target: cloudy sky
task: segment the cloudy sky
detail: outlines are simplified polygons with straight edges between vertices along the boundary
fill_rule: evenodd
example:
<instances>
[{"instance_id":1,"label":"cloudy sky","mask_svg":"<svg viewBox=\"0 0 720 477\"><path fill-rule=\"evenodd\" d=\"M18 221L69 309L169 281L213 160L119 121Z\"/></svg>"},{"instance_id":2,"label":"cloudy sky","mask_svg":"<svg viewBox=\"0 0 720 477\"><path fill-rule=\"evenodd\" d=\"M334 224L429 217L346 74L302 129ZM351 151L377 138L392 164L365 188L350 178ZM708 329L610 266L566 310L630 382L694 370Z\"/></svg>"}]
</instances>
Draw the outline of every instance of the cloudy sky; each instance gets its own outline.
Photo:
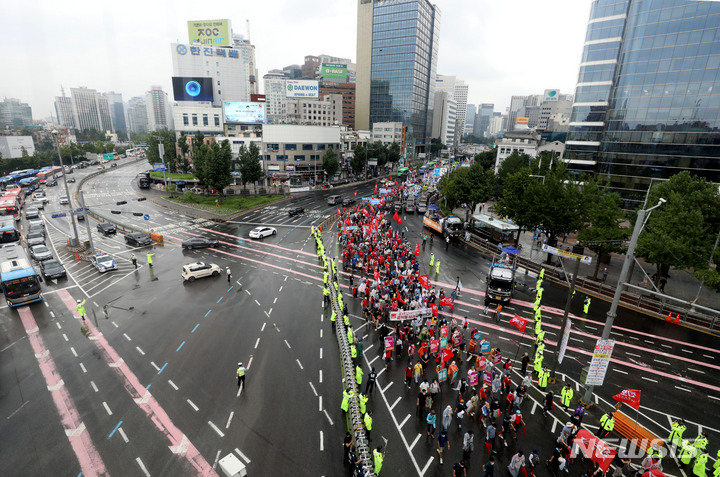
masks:
<instances>
[{"instance_id":1,"label":"cloudy sky","mask_svg":"<svg viewBox=\"0 0 720 477\"><path fill-rule=\"evenodd\" d=\"M203 2L184 0L124 0L120 1L70 0L63 2L43 0L22 0L3 3L0 28L3 33L0 82L0 97L18 98L32 105L35 120L54 114L53 102L63 85L68 95L70 87L85 86L101 91L121 92L125 101L148 90L151 85L159 84L170 93L172 69L169 42L187 42L187 20L230 18L235 32L246 33L246 20L250 20L251 40L256 47L257 67L260 77L270 69L302 63L305 55L325 54L356 59L356 34L357 0L280 0L220 2ZM544 89L557 88L564 93L574 91L591 0L555 0L548 2L529 0L435 0L441 11L438 73L458 76L469 84L469 103L495 103L495 111L505 111L513 94L541 94Z\"/></svg>"}]
</instances>

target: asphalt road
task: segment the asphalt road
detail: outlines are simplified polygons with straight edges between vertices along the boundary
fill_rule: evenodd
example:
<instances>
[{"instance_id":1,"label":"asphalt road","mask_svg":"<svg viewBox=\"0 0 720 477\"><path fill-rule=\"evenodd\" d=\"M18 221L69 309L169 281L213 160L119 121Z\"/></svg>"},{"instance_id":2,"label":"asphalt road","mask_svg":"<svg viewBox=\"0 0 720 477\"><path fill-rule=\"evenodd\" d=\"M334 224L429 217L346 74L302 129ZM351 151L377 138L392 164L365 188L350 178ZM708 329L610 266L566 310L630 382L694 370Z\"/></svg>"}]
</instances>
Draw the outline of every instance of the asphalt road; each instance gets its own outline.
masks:
<instances>
[{"instance_id":1,"label":"asphalt road","mask_svg":"<svg viewBox=\"0 0 720 477\"><path fill-rule=\"evenodd\" d=\"M148 201L140 202L134 176L149 165L140 163L107 171L84 185L86 205L102 213L122 209L121 219L163 234L166 243L138 249L126 246L121 235L103 238L90 220L95 247L116 257L120 269L103 274L64 251L67 222L50 216L62 210L57 201L63 186L47 189L50 201L44 213L48 237L71 277L44 283L46 301L20 310L1 309L0 328L0 452L4 475L62 474L67 475L211 475L219 459L231 453L248 466L249 475L341 475L343 424L338 348L322 306L322 274L309 233L310 225L331 224L338 215L325 199L334 192L350 197L356 188L320 192L267 207L221 225L173 212ZM596 407L584 421L592 430L601 414L614 404L610 397L626 387L643 390L639 423L664 438L671 419L679 415L691 423L685 437L695 438L699 424L708 434L712 456L720 443L720 392L718 338L620 310L615 329L616 347L605 385L597 389ZM424 440L425 425L414 417L417 388L403 387L404 360L394 362L381 376L369 406L374 412L373 446L389 441L383 475L450 475L450 464L459 458L462 434L471 423L451 427L451 449L440 466L434 444ZM531 349L530 329L524 337L507 323L514 313L530 318L532 296L520 290L500 324L483 315L482 295L488 263L477 251L455 243L448 249L438 241L423 250L424 265L432 252L442 263L437 285L449 291L458 275L464 284L454 315L464 317L508 357ZM582 317L581 295L573 299L574 326L566 359L557 372L574 387L600 333L608 303L593 302L589 316ZM528 433L500 453L505 465L518 445L527 453L536 446L546 459L559 428L569 417L558 407L552 417L543 418L530 398L523 405ZM550 285L542 299L549 351L558 339L566 290ZM195 261L211 262L232 269L231 283L223 276L182 283L181 265ZM376 331L364 326L365 365L380 368ZM178 244L192 236L212 237L222 241L217 249L183 251ZM421 216L403 217L405 236L421 243ZM476 474L486 458L479 425L470 466ZM89 335L84 336L73 304L87 296ZM259 241L247 239L249 231L258 224L274 226L278 234ZM248 367L246 386L239 392L235 375L238 360ZM356 330L364 324L358 302L347 299ZM335 232L324 233L327 250L336 253ZM441 406L454 401L456 393L444 386ZM287 208L300 204L307 213L290 219ZM667 475L684 475L672 463L666 462ZM372 184L358 187L357 198L371 193ZM137 271L128 259L133 252L140 258ZM532 285L536 277L521 275L520 279ZM152 268L147 265L147 252L154 253ZM533 390L530 396L540 402L540 391ZM95 170L75 171L76 178ZM571 469L572 475L582 473L579 465ZM149 222L132 212L150 215Z\"/></svg>"}]
</instances>

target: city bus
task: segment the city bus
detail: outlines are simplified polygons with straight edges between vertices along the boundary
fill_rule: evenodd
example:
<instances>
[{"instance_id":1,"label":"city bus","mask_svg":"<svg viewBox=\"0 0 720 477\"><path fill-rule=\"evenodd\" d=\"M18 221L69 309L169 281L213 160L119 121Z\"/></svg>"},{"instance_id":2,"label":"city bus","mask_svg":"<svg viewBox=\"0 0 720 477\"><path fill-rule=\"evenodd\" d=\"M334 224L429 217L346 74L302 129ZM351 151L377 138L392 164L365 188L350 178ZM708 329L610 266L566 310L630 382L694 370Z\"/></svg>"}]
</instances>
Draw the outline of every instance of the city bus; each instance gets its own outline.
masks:
<instances>
[{"instance_id":1,"label":"city bus","mask_svg":"<svg viewBox=\"0 0 720 477\"><path fill-rule=\"evenodd\" d=\"M56 167L52 167L45 169L41 170L35 177L39 178L38 179L40 184L44 184L49 179L54 178L62 174L62 167L58 166L54 166Z\"/></svg>"},{"instance_id":2,"label":"city bus","mask_svg":"<svg viewBox=\"0 0 720 477\"><path fill-rule=\"evenodd\" d=\"M16 307L43 300L43 297L40 285L41 279L33 267L23 248L20 244L8 244L0 248L0 284L8 306L12 307Z\"/></svg>"},{"instance_id":3,"label":"city bus","mask_svg":"<svg viewBox=\"0 0 720 477\"><path fill-rule=\"evenodd\" d=\"M14 220L9 217L0 216L0 247L4 244L18 242L20 241L20 235L18 231Z\"/></svg>"},{"instance_id":4,"label":"city bus","mask_svg":"<svg viewBox=\"0 0 720 477\"><path fill-rule=\"evenodd\" d=\"M38 187L39 183L39 179L36 177L27 177L18 181L18 185L22 188L24 195L26 196L30 194Z\"/></svg>"},{"instance_id":5,"label":"city bus","mask_svg":"<svg viewBox=\"0 0 720 477\"><path fill-rule=\"evenodd\" d=\"M17 221L20 217L20 207L18 207L18 202L16 198L12 197L0 197L0 217L13 217Z\"/></svg>"},{"instance_id":6,"label":"city bus","mask_svg":"<svg viewBox=\"0 0 720 477\"><path fill-rule=\"evenodd\" d=\"M138 187L141 189L149 189L151 186L151 181L148 174L144 174L142 173L138 175Z\"/></svg>"},{"instance_id":7,"label":"city bus","mask_svg":"<svg viewBox=\"0 0 720 477\"><path fill-rule=\"evenodd\" d=\"M19 209L23 208L25 195L22 188L18 186L19 187L14 187L6 189L1 198L14 198L18 203L18 207Z\"/></svg>"}]
</instances>

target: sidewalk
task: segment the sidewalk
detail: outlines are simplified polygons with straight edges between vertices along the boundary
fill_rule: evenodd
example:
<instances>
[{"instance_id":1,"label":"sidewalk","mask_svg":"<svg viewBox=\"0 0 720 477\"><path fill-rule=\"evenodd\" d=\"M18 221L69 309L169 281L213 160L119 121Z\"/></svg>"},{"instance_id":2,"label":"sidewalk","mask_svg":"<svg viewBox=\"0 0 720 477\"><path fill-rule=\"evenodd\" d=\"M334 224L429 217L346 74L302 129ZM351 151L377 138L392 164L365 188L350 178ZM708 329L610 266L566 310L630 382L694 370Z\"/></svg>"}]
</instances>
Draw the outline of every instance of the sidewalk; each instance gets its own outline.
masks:
<instances>
[{"instance_id":1,"label":"sidewalk","mask_svg":"<svg viewBox=\"0 0 720 477\"><path fill-rule=\"evenodd\" d=\"M685 270L671 270L669 279L665 288L665 294L687 301L694 301L700 288L700 281L689 272ZM598 273L598 279L594 282L615 290L624 260L624 255L612 253L609 264L601 264ZM537 241L533 241L533 232L525 231L520 234L519 244L521 245L520 256L544 267L562 270L561 268L545 265L547 254L538 250ZM634 285L647 287L649 292L653 287L641 284L645 279L642 270L650 277L656 272L653 265L645 263L644 259L637 259L642 267L635 265L632 276L629 282ZM712 308L716 307L720 298L716 292L703 286L696 304ZM591 265L581 265L578 280L585 279L591 281L595 270L597 254L585 248L585 254L590 256L594 259ZM571 249L577 242L576 234L570 234L566 242L559 240L558 248ZM466 209L462 208L455 208L452 213L460 217L465 217ZM483 209L483 213L499 218L498 214L492 213L492 208L489 204ZM688 306L675 302L667 302L670 306L688 308ZM605 266L608 271L607 280L603 283L602 278ZM568 269L570 261L565 261L566 273L572 273L572 269ZM639 294L638 290L627 289L629 293ZM558 262L553 256L553 263ZM650 293L646 295L651 298Z\"/></svg>"}]
</instances>

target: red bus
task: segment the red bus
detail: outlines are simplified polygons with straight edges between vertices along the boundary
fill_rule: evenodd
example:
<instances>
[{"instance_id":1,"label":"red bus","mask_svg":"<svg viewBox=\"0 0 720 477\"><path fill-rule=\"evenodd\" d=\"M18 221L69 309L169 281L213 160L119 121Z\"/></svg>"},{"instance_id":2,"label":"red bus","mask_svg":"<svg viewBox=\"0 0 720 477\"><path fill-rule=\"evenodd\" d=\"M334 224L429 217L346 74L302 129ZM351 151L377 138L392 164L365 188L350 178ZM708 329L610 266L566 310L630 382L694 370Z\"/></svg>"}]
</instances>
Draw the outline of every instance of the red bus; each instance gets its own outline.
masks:
<instances>
[{"instance_id":1,"label":"red bus","mask_svg":"<svg viewBox=\"0 0 720 477\"><path fill-rule=\"evenodd\" d=\"M12 216L15 220L19 220L20 216L20 211L21 207L18 206L18 200L14 197L6 197L4 196L0 198L0 217L8 217Z\"/></svg>"},{"instance_id":2,"label":"red bus","mask_svg":"<svg viewBox=\"0 0 720 477\"><path fill-rule=\"evenodd\" d=\"M47 169L41 170L36 176L39 180L39 184L44 184L48 179L53 178L61 174L63 169L59 166L55 166Z\"/></svg>"}]
</instances>

